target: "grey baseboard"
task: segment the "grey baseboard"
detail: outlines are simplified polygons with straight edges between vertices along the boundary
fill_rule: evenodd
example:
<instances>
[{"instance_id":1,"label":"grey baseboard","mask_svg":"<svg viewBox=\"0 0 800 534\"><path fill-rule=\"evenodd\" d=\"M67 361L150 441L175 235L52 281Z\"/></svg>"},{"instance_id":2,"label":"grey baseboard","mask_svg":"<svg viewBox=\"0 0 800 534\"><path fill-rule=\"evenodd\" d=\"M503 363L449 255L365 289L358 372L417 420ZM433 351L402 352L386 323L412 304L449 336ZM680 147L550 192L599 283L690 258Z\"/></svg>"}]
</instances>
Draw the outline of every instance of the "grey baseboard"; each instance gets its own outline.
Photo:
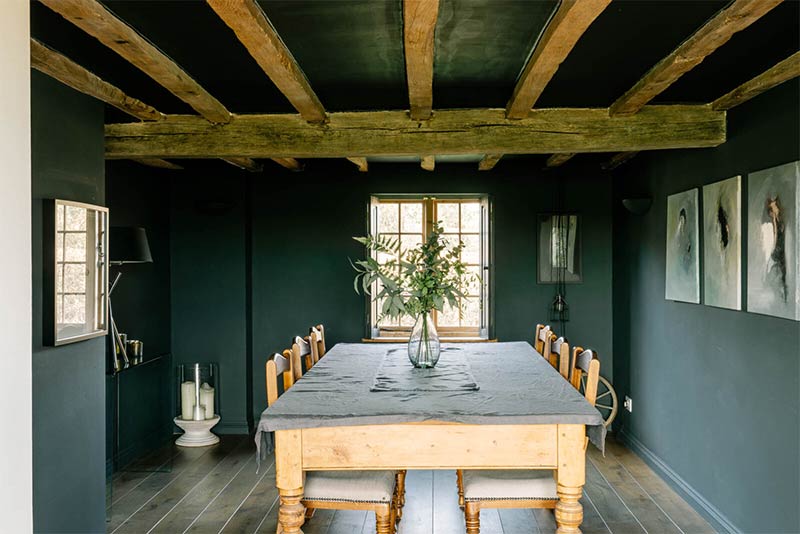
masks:
<instances>
[{"instance_id":1,"label":"grey baseboard","mask_svg":"<svg viewBox=\"0 0 800 534\"><path fill-rule=\"evenodd\" d=\"M634 451L691 505L719 531L731 534L743 534L740 530L717 508L706 499L685 480L679 475L665 462L635 437L623 429L616 434L630 449Z\"/></svg>"},{"instance_id":2,"label":"grey baseboard","mask_svg":"<svg viewBox=\"0 0 800 534\"><path fill-rule=\"evenodd\" d=\"M212 430L212 432L225 435L228 434L236 434L245 435L250 433L249 426L246 420L234 421L227 421L221 420Z\"/></svg>"}]
</instances>

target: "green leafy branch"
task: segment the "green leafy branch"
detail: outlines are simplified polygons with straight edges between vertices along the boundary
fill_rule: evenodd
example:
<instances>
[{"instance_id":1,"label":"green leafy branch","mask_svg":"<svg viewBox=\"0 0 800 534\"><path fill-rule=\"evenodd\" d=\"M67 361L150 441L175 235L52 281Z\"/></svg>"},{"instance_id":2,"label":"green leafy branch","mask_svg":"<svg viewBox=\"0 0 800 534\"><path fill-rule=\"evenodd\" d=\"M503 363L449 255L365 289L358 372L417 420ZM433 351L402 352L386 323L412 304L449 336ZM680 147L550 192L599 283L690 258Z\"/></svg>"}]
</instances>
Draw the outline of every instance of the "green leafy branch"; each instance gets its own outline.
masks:
<instances>
[{"instance_id":1,"label":"green leafy branch","mask_svg":"<svg viewBox=\"0 0 800 534\"><path fill-rule=\"evenodd\" d=\"M350 261L355 271L354 290L358 293L368 294L374 300L382 301L381 317L397 318L404 315L415 317L423 313L430 313L433 309L443 312L445 304L462 312L458 299L464 298L466 285L477 276L468 273L467 268L460 258L465 245L460 240L457 245L449 248L443 236L441 224L437 222L426 241L411 249L403 249L398 238L391 236L380 236L353 237L356 241L365 246L370 253L366 260ZM381 263L377 262L377 254L384 254L393 258ZM378 288L377 294L373 294L373 286Z\"/></svg>"}]
</instances>

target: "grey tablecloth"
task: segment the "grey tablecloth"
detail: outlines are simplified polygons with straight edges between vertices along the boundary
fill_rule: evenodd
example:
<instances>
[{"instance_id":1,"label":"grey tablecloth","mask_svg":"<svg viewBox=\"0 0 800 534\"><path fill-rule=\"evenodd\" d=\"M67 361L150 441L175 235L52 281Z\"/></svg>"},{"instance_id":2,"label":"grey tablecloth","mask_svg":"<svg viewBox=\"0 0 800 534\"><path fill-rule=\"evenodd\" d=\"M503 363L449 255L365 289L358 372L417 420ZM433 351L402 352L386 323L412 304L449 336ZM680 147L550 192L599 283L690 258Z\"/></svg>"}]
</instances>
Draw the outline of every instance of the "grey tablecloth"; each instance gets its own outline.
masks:
<instances>
[{"instance_id":1,"label":"grey tablecloth","mask_svg":"<svg viewBox=\"0 0 800 534\"><path fill-rule=\"evenodd\" d=\"M367 344L338 344L286 393L262 413L255 437L257 446L261 447L263 435L271 431L304 428L402 423L435 420L472 424L585 424L590 441L600 450L604 450L605 429L600 413L526 342L443 345L461 348L480 387L479 391L370 391L377 369L381 364L387 351L405 345Z\"/></svg>"},{"instance_id":2,"label":"grey tablecloth","mask_svg":"<svg viewBox=\"0 0 800 534\"><path fill-rule=\"evenodd\" d=\"M387 391L447 392L468 391L476 391L480 389L472 373L471 367L465 353L461 347L450 346L442 348L438 364L433 368L416 369L411 366L406 347L390 349L386 351L382 362L378 368L370 391L374 392Z\"/></svg>"}]
</instances>

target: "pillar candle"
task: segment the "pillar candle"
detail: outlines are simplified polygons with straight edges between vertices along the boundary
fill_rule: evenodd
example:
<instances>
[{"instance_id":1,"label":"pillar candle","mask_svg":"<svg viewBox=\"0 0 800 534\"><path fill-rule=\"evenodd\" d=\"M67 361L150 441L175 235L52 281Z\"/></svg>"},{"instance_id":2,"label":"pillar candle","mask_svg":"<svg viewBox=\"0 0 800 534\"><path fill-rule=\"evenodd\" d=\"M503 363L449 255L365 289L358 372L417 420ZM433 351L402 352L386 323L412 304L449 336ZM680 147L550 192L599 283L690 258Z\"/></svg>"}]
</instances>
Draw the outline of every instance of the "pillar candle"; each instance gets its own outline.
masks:
<instances>
[{"instance_id":1,"label":"pillar candle","mask_svg":"<svg viewBox=\"0 0 800 534\"><path fill-rule=\"evenodd\" d=\"M203 383L200 394L201 394L201 402L205 407L205 418L210 419L215 416L214 409L214 397L215 389L207 383Z\"/></svg>"},{"instance_id":2,"label":"pillar candle","mask_svg":"<svg viewBox=\"0 0 800 534\"><path fill-rule=\"evenodd\" d=\"M181 383L181 418L185 420L189 420L193 419L193 412L195 400L194 383L193 381L186 381Z\"/></svg>"}]
</instances>

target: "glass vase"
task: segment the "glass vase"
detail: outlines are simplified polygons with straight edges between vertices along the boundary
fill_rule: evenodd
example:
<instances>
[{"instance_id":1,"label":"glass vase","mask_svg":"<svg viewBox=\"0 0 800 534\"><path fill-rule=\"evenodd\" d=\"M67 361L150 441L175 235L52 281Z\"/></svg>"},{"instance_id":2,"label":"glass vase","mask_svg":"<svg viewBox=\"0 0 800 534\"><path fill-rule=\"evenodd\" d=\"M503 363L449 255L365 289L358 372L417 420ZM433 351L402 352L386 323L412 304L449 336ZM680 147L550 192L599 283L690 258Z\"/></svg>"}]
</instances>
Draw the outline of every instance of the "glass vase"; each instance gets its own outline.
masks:
<instances>
[{"instance_id":1,"label":"glass vase","mask_svg":"<svg viewBox=\"0 0 800 534\"><path fill-rule=\"evenodd\" d=\"M436 366L440 356L440 340L434 323L431 314L426 312L419 315L412 330L409 340L408 347L408 353L409 359L414 367L421 368L431 368Z\"/></svg>"}]
</instances>

